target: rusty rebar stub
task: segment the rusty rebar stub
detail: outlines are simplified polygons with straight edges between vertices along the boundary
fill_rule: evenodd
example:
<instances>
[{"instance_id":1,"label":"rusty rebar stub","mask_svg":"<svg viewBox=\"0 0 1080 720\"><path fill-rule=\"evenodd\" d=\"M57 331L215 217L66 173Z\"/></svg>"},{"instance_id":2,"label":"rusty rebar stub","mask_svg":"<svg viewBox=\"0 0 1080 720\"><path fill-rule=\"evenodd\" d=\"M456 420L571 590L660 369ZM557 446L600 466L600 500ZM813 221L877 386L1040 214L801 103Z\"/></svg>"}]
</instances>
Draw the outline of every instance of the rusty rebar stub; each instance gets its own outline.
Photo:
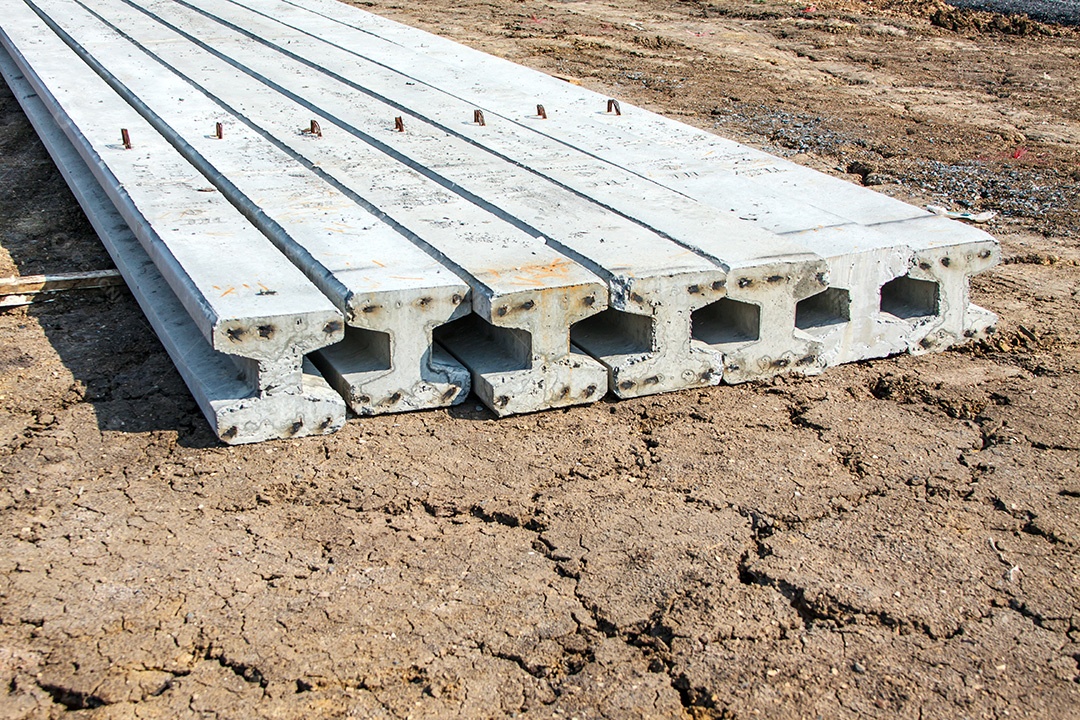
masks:
<instances>
[{"instance_id":1,"label":"rusty rebar stub","mask_svg":"<svg viewBox=\"0 0 1080 720\"><path fill-rule=\"evenodd\" d=\"M474 123L482 126L486 125L484 116L483 111L479 109L474 109Z\"/></svg>"},{"instance_id":2,"label":"rusty rebar stub","mask_svg":"<svg viewBox=\"0 0 1080 720\"><path fill-rule=\"evenodd\" d=\"M613 112L617 115L621 115L621 109L620 105L618 101L614 99L609 99L607 102L607 113Z\"/></svg>"},{"instance_id":3,"label":"rusty rebar stub","mask_svg":"<svg viewBox=\"0 0 1080 720\"><path fill-rule=\"evenodd\" d=\"M130 135L128 129L122 128L121 131L121 135L123 147L128 150L132 149L132 144L130 139Z\"/></svg>"},{"instance_id":4,"label":"rusty rebar stub","mask_svg":"<svg viewBox=\"0 0 1080 720\"><path fill-rule=\"evenodd\" d=\"M215 126L215 135L218 140L223 139L223 123L217 122Z\"/></svg>"},{"instance_id":5,"label":"rusty rebar stub","mask_svg":"<svg viewBox=\"0 0 1080 720\"><path fill-rule=\"evenodd\" d=\"M545 109L543 105L539 104L536 107L536 112L537 116L541 119L547 119L547 114Z\"/></svg>"},{"instance_id":6,"label":"rusty rebar stub","mask_svg":"<svg viewBox=\"0 0 1080 720\"><path fill-rule=\"evenodd\" d=\"M322 137L321 127L318 122L313 118L310 122L309 132L316 137Z\"/></svg>"},{"instance_id":7,"label":"rusty rebar stub","mask_svg":"<svg viewBox=\"0 0 1080 720\"><path fill-rule=\"evenodd\" d=\"M404 122L402 116L396 116L395 119L395 131L400 132L405 132Z\"/></svg>"}]
</instances>

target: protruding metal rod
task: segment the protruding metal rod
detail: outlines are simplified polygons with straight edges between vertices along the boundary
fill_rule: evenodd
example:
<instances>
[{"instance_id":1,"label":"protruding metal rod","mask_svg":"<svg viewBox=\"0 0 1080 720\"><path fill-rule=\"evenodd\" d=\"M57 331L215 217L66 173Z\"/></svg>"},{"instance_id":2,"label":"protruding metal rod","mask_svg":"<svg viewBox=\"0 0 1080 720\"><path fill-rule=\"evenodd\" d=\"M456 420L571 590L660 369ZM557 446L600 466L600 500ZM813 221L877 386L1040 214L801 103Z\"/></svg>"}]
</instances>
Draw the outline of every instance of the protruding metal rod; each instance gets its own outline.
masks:
<instances>
[{"instance_id":1,"label":"protruding metal rod","mask_svg":"<svg viewBox=\"0 0 1080 720\"><path fill-rule=\"evenodd\" d=\"M215 126L215 135L218 140L223 139L223 123L217 122Z\"/></svg>"},{"instance_id":2,"label":"protruding metal rod","mask_svg":"<svg viewBox=\"0 0 1080 720\"><path fill-rule=\"evenodd\" d=\"M607 113L613 112L617 115L621 115L621 110L620 105L618 101L614 99L609 99L607 102Z\"/></svg>"},{"instance_id":3,"label":"protruding metal rod","mask_svg":"<svg viewBox=\"0 0 1080 720\"><path fill-rule=\"evenodd\" d=\"M474 112L474 122L479 125L482 126L486 125L484 115L482 110L476 109Z\"/></svg>"},{"instance_id":4,"label":"protruding metal rod","mask_svg":"<svg viewBox=\"0 0 1080 720\"><path fill-rule=\"evenodd\" d=\"M405 132L405 129L403 119L400 115L395 118L395 130L399 132Z\"/></svg>"},{"instance_id":5,"label":"protruding metal rod","mask_svg":"<svg viewBox=\"0 0 1080 720\"><path fill-rule=\"evenodd\" d=\"M121 131L121 135L122 141L124 148L129 150L133 147L130 139L130 135L128 129L122 127Z\"/></svg>"},{"instance_id":6,"label":"protruding metal rod","mask_svg":"<svg viewBox=\"0 0 1080 720\"><path fill-rule=\"evenodd\" d=\"M316 137L322 137L322 133L320 124L313 118L310 122L309 133Z\"/></svg>"},{"instance_id":7,"label":"protruding metal rod","mask_svg":"<svg viewBox=\"0 0 1080 720\"><path fill-rule=\"evenodd\" d=\"M537 104L536 108L536 112L540 119L547 119L547 114L545 109L542 104Z\"/></svg>"}]
</instances>

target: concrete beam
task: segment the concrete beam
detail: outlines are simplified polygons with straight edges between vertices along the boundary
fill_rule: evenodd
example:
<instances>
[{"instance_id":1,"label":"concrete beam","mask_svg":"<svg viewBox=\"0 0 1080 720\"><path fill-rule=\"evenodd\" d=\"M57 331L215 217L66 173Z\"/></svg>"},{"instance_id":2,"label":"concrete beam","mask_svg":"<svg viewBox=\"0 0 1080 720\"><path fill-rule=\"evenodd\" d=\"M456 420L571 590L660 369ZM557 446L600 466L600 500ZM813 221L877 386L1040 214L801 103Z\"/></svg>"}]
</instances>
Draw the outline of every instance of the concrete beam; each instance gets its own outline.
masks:
<instances>
[{"instance_id":1,"label":"concrete beam","mask_svg":"<svg viewBox=\"0 0 1080 720\"><path fill-rule=\"evenodd\" d=\"M385 68L398 70L426 91L446 94L481 108L487 118L510 123L544 135L704 203L756 221L763 228L792 236L828 259L833 282L846 275L857 281L852 286L833 288L848 292L852 298L851 317L856 318L855 308L880 305L882 288L906 274L875 286L857 278L879 276L881 254L892 257L886 246L899 240L912 248L924 244L918 233L929 213L876 192L623 103L620 114L602 112L608 98L438 37L329 0L312 0L303 5L279 0L235 0L239 4L276 20L289 30L332 39L332 43ZM937 272L942 307L955 308L949 319L940 318L939 329L948 337L975 337L990 328L996 320L980 309L954 310L967 302L968 267L955 265ZM825 355L837 361L874 356L893 342L887 338L863 335L857 327L826 335ZM986 234L976 237L960 223L946 223L932 236L943 252L956 254L962 244L977 257L995 242ZM847 225L841 236L857 238L839 243L862 248L858 253L836 252L835 236L815 230ZM858 318L863 327L882 327L892 319L879 311L874 318ZM899 345L926 350L918 327ZM543 102L550 121L541 122L529 109ZM851 275L854 268L872 269L869 275ZM998 251L991 248L990 265L997 261ZM911 257L912 268L922 264ZM890 225L887 236L880 228ZM865 346L871 354L859 354Z\"/></svg>"},{"instance_id":2,"label":"concrete beam","mask_svg":"<svg viewBox=\"0 0 1080 720\"><path fill-rule=\"evenodd\" d=\"M872 229L897 243L904 243L913 249L914 255L909 272L891 286L883 285L879 294L881 315L889 319L895 318L909 326L907 351L916 354L940 350L984 336L996 327L996 314L970 302L970 278L1000 263L1000 245L996 239L983 231L959 222L935 216L929 216L872 225Z\"/></svg>"},{"instance_id":3,"label":"concrete beam","mask_svg":"<svg viewBox=\"0 0 1080 720\"><path fill-rule=\"evenodd\" d=\"M344 423L344 403L311 366L304 362L299 386L291 392L260 393L238 373L230 357L213 349L97 181L80 154L56 122L39 93L34 89L6 51L0 51L0 71L37 131L193 395L216 435L227 443L235 444L329 432L339 429ZM5 49L9 39L4 33Z\"/></svg>"},{"instance_id":4,"label":"concrete beam","mask_svg":"<svg viewBox=\"0 0 1080 720\"><path fill-rule=\"evenodd\" d=\"M413 166L439 173L440 181L530 235L546 238L548 244L606 280L612 299L612 309L592 317L572 329L573 340L608 368L613 391L625 397L719 383L722 373L722 354L707 348L693 347L690 341L691 315L700 307L724 295L726 268L576 193L421 122L409 123L408 132L394 136L394 151ZM267 52L237 33L214 37L212 49L229 57L229 63L145 15L132 14L123 3L101 2L94 10L115 21L124 16L123 33L154 54L136 63L142 73L155 60L165 63L214 96L228 93L234 112L265 129L276 118L318 112L324 137L321 143L337 154L350 153L350 143L381 134L398 109L368 97L330 78L309 72L299 63ZM211 21L198 15L172 18L184 32L204 31ZM182 112L186 118L201 108L199 97L184 103ZM165 88L168 81L153 80L154 88ZM274 78L273 86L258 79L264 77Z\"/></svg>"},{"instance_id":5,"label":"concrete beam","mask_svg":"<svg viewBox=\"0 0 1080 720\"><path fill-rule=\"evenodd\" d=\"M263 81L263 104L273 103L275 92L287 95L359 138L377 135L386 118L397 112L408 112L409 132L394 138L392 151L477 203L511 219L529 232L544 235L549 244L608 280L613 311L578 328L574 340L609 366L614 391L625 396L718 382L720 355L726 356L725 379L739 381L792 369L819 369L820 342L794 328L795 303L824 288L825 262L801 246L610 165L599 163L543 136L520 131L510 123L472 123L473 107L455 98L412 87L401 76L325 42L288 29L254 13L200 0L193 0L202 12L186 11L183 7L128 3L146 7L148 16L170 24L192 42L224 57L232 67L212 66L205 57L189 56L183 66L199 69L199 85L227 82L229 87L243 86L245 98L259 93L250 83ZM174 48L149 29L155 48ZM696 317L700 332L691 343L690 318ZM725 274L738 273L737 283L726 282ZM728 298L714 313L706 307Z\"/></svg>"},{"instance_id":6,"label":"concrete beam","mask_svg":"<svg viewBox=\"0 0 1080 720\"><path fill-rule=\"evenodd\" d=\"M83 8L72 3L43 0L37 4L76 53L155 127L211 184L305 274L341 310L349 327L343 342L316 353L315 362L358 414L367 415L443 406L462 401L469 391L469 372L432 344L432 330L467 313L468 285L411 242L407 237L322 178L286 147L275 144L213 100L198 92ZM370 311L375 307L395 307L394 313Z\"/></svg>"},{"instance_id":7,"label":"concrete beam","mask_svg":"<svg viewBox=\"0 0 1080 720\"><path fill-rule=\"evenodd\" d=\"M309 161L308 167L320 167L340 190L385 216L470 281L473 293L472 307L493 327L494 336L503 337L495 328L524 331L528 339L517 336L515 344L525 342L531 347L526 366L513 370L515 396L491 395L484 390L493 382L482 377L484 364L461 331L472 323L440 336L450 351L472 369L478 394L500 415L597 400L607 379L603 367L587 357L574 354L569 347L569 325L606 308L606 292L596 276L546 246L543 241L443 187L419 169L388 152L385 143L356 141L347 146L333 140L326 117L319 116L320 138L297 133L296 117L311 117L311 109L298 107L295 113L266 117L261 125L247 118L250 127ZM152 123L167 136L177 128L163 127L160 118L166 116L187 127L193 118L209 126L213 113L193 88L171 74L144 78L145 58L133 62L128 52L101 38L100 28L80 26L70 13L71 3L41 1L43 6L62 20L74 43L86 43L88 60L102 64L98 71L121 79L126 93ZM173 143L198 165L185 146L198 141L189 131ZM235 103L242 103L244 92L227 88ZM499 385L507 384L505 369L497 376ZM181 113L176 111L180 97L186 97ZM394 131L384 125L382 131L391 135Z\"/></svg>"}]
</instances>

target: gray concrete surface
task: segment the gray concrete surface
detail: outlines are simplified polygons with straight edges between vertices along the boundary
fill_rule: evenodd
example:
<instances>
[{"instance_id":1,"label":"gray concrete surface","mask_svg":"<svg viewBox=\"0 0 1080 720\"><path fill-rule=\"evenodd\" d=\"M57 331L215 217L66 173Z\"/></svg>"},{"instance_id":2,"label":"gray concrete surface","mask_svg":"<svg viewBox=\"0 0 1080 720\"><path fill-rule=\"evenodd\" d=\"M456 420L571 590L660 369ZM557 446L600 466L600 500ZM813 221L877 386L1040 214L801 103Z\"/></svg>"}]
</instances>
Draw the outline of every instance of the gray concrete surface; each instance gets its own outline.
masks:
<instances>
[{"instance_id":1,"label":"gray concrete surface","mask_svg":"<svg viewBox=\"0 0 1080 720\"><path fill-rule=\"evenodd\" d=\"M223 51L253 78L280 77L289 90L330 117L348 117L358 135L377 132L382 117L408 112L410 132L394 139L393 151L543 234L552 246L586 265L609 282L613 312L578 329L574 340L610 367L614 392L629 396L717 382L720 368L709 356L725 355L724 378L733 382L798 368L807 371L820 369L820 343L794 327L796 302L824 289L824 261L798 243L721 212L548 138L505 122L469 123L473 106L449 94L422 87L402 75L319 38L337 36L339 28L328 22L307 27L316 38L248 10L195 0L203 16L174 5L153 7L154 16ZM723 273L701 274L710 262L739 275L725 286ZM638 339L636 316L652 322L651 341ZM743 322L730 317L752 304L757 317ZM692 343L690 321L696 311L700 333ZM275 14L288 16L295 9L282 4ZM215 70L199 82L211 82L223 72ZM727 302L708 307L728 297L735 311L726 311Z\"/></svg>"},{"instance_id":2,"label":"gray concrete surface","mask_svg":"<svg viewBox=\"0 0 1080 720\"><path fill-rule=\"evenodd\" d=\"M300 384L290 392L262 393L245 380L229 356L213 350L112 202L76 149L58 125L41 98L5 50L0 50L0 71L29 118L93 226L217 436L231 444L250 443L279 437L293 437L337 431L345 422L344 402L307 362L302 364Z\"/></svg>"},{"instance_id":3,"label":"gray concrete surface","mask_svg":"<svg viewBox=\"0 0 1080 720\"><path fill-rule=\"evenodd\" d=\"M203 8L244 27L244 35L177 6L154 7L154 17L170 23L193 42L227 55L233 68L191 47L182 65L196 69L200 86L229 88L263 100L248 107L248 115L271 116L282 106L279 94L259 85L272 76L276 87L359 139L378 134L386 119L405 109L409 114L409 132L393 136L393 152L537 235L609 282L612 310L575 328L573 341L609 367L613 392L625 397L719 383L723 352L740 359L739 365L759 376L777 370L759 359L791 355L793 360L815 355L815 343L794 333L794 293L805 286L814 290L825 263L801 246L691 200L565 148L543 136L514 133L511 125L467 123L473 108L455 98L414 91L391 72L349 54L257 16L206 3ZM727 295L749 294L743 286L724 290L729 270L758 279L753 291L766 309L756 341L737 348L691 342L691 315ZM161 53L183 52L178 35L137 16L124 25ZM532 169L545 156L561 168L553 179ZM633 217L637 206L662 209L643 224ZM791 282L769 284L764 281L779 274ZM118 2L114 20L125 16Z\"/></svg>"},{"instance_id":4,"label":"gray concrete surface","mask_svg":"<svg viewBox=\"0 0 1080 720\"><path fill-rule=\"evenodd\" d=\"M654 184L670 188L721 211L753 220L765 229L795 238L828 260L832 289L848 294L850 307L825 319L832 329L812 333L824 342L822 354L831 364L907 351L919 352L975 337L994 325L995 318L978 308L968 307L967 277L998 262L997 242L984 232L956 223L933 223L936 232L924 236L924 225L932 216L927 211L774 156L622 103L622 114L605 113L605 97L424 32L327 0L298 4L273 0L238 0L243 5L281 22L284 32L298 31L325 38L386 69L396 68L426 91L454 96L484 109L486 116L550 138L625 169ZM936 283L936 300L929 309L903 318L882 308L882 291L919 287L918 282ZM523 112L540 100L549 111L549 121L540 122ZM970 255L974 264L941 262L946 253ZM805 297L804 304L828 307L826 298ZM929 253L935 242L937 258L918 258L916 253ZM906 261L896 259L894 250L906 254ZM644 213L649 204L643 202L635 212Z\"/></svg>"},{"instance_id":5,"label":"gray concrete surface","mask_svg":"<svg viewBox=\"0 0 1080 720\"><path fill-rule=\"evenodd\" d=\"M82 58L141 113L235 207L313 282L340 309L352 329L339 344L317 356L318 363L357 414L366 415L443 406L463 400L470 388L468 371L445 354L437 355L432 350L432 330L467 313L468 285L390 225L326 181L283 147L247 125L243 116L201 94L77 5L45 2L38 4ZM393 320L385 313L364 312L369 307L399 307ZM206 131L221 122L224 138ZM302 108L290 116L305 117ZM309 135L306 142L320 142Z\"/></svg>"},{"instance_id":6,"label":"gray concrete surface","mask_svg":"<svg viewBox=\"0 0 1080 720\"><path fill-rule=\"evenodd\" d=\"M502 388L498 394L491 392L492 381L482 377L488 359L474 353L479 344L454 332L441 338L454 357L471 369L477 394L499 414L536 411L553 406L596 401L608 381L605 369L589 357L572 353L569 346L569 325L606 308L606 289L597 277L522 230L431 181L419 170L407 167L376 148L357 141L345 150L298 131L295 114L275 115L270 134L320 166L337 185L393 221L471 284L472 309L501 331L486 328L484 332L518 359L513 368L500 364L496 384ZM187 109L207 99L170 97L156 79L142 77L143 64L125 59L123 49L100 37L101 25L82 29L78 38L94 45L111 71L125 72L125 79L139 87L139 101L155 103L143 113L171 112L199 118L197 111ZM41 3L69 30L76 30L80 9L74 3ZM360 312L373 316L380 314L396 325L409 321L395 304L365 306ZM202 116L202 127L212 127L212 114ZM203 130L190 127L188 135L195 139ZM161 80L166 85L180 81L169 75ZM301 117L311 117L306 109Z\"/></svg>"}]
</instances>

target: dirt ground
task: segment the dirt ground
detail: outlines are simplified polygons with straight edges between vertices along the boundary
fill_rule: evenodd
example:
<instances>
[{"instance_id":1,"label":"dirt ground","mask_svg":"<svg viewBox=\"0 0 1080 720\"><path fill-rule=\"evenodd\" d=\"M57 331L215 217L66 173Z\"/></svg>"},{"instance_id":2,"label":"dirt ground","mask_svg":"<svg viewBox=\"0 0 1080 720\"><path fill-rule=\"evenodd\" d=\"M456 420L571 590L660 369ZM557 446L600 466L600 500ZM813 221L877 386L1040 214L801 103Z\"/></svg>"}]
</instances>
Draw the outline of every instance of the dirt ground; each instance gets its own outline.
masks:
<instances>
[{"instance_id":1,"label":"dirt ground","mask_svg":"<svg viewBox=\"0 0 1080 720\"><path fill-rule=\"evenodd\" d=\"M1080 718L1080 33L918 0L752 2L431 0L406 4L377 0L366 8L440 33L915 203L998 211L989 229L1002 240L1005 263L974 282L974 300L1002 317L997 336L972 348L837 367L822 375L616 402L496 421L471 400L457 409L351 421L335 436L231 448L218 445L130 295L91 290L0 315L0 718L339 717L372 718ZM0 85L0 276L109 267L105 255L8 91Z\"/></svg>"}]
</instances>

